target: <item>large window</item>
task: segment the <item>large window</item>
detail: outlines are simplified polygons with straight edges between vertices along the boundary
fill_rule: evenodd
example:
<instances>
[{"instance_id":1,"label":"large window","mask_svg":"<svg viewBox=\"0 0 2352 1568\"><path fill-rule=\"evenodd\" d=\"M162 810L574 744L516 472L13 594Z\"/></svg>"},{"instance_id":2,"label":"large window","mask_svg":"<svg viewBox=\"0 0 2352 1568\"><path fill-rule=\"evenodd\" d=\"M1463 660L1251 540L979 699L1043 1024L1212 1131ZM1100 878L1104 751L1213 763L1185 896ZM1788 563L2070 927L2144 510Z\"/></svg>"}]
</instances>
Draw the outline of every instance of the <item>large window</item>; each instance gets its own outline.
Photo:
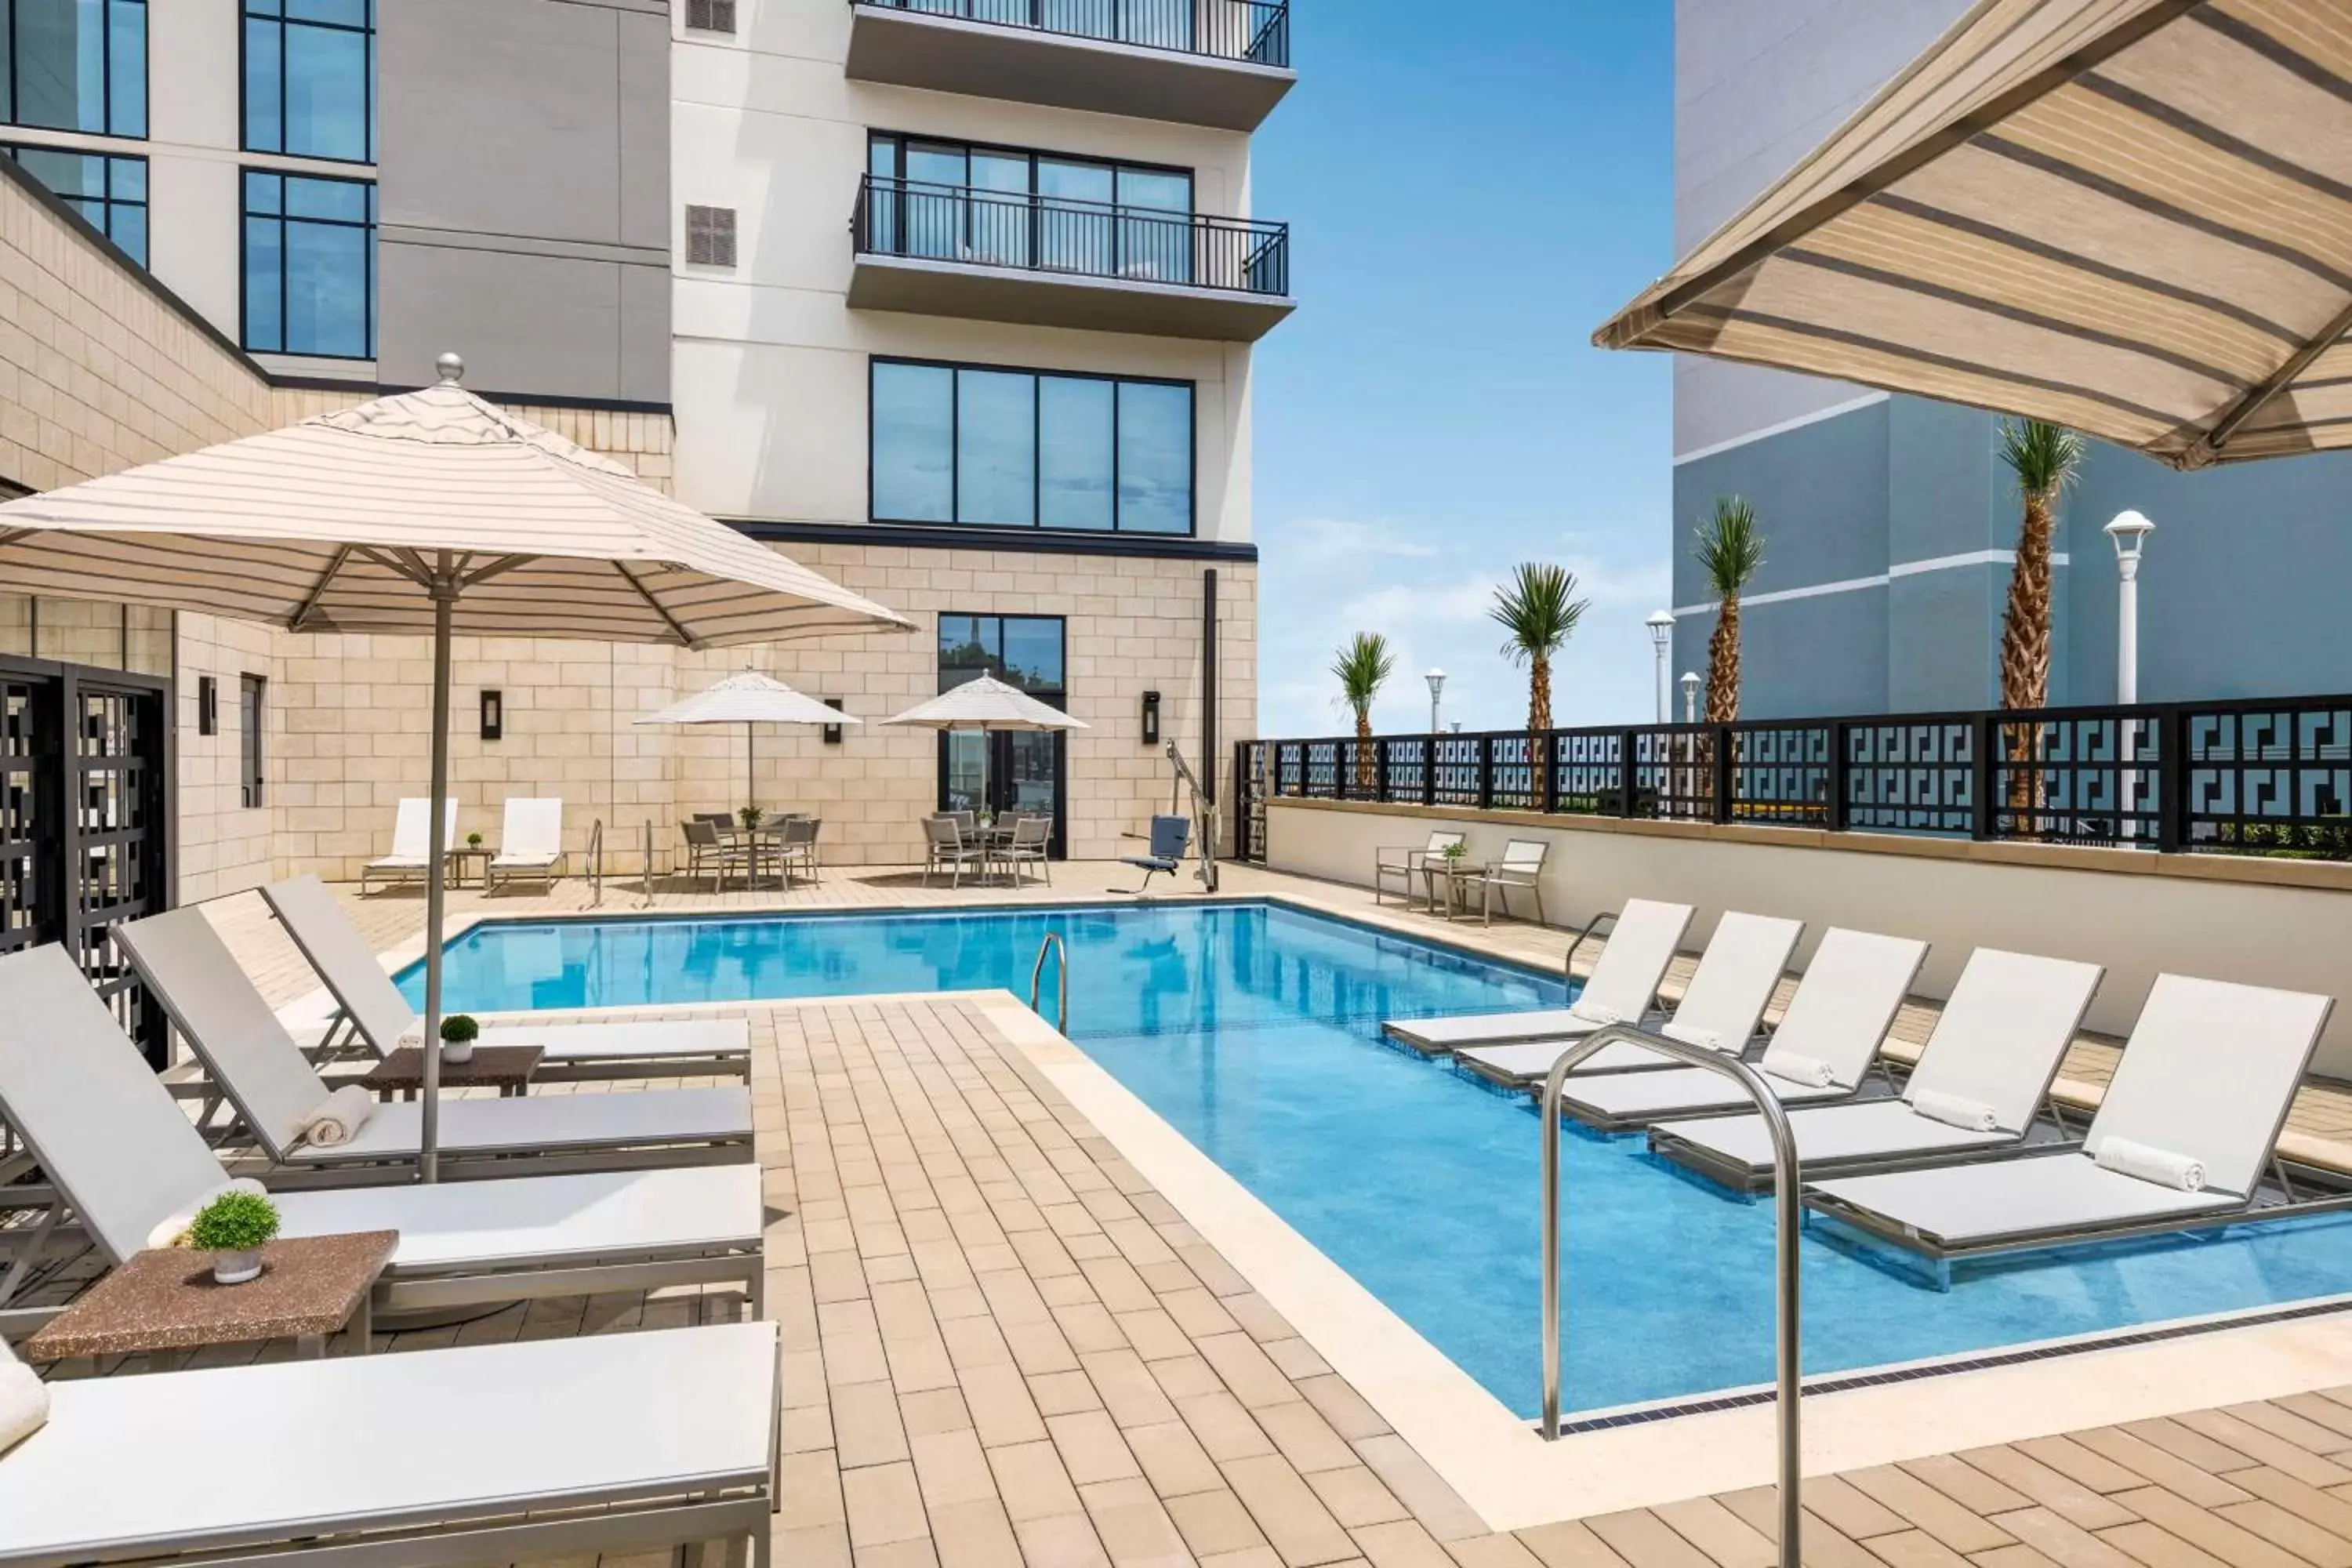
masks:
<instances>
[{"instance_id":1,"label":"large window","mask_svg":"<svg viewBox=\"0 0 2352 1568\"><path fill-rule=\"evenodd\" d=\"M139 264L147 265L147 161L142 158L105 155L26 146L0 146L0 155L13 160L75 209Z\"/></svg>"},{"instance_id":2,"label":"large window","mask_svg":"<svg viewBox=\"0 0 2352 1568\"><path fill-rule=\"evenodd\" d=\"M244 146L248 150L362 163L373 161L373 33L375 0L244 0Z\"/></svg>"},{"instance_id":3,"label":"large window","mask_svg":"<svg viewBox=\"0 0 2352 1568\"><path fill-rule=\"evenodd\" d=\"M142 139L147 133L146 0L0 0L0 122Z\"/></svg>"},{"instance_id":4,"label":"large window","mask_svg":"<svg viewBox=\"0 0 2352 1568\"><path fill-rule=\"evenodd\" d=\"M1063 782L1066 773L1066 737L1060 732L948 731L940 736L939 801L942 810L1037 813L1055 819L1050 853L1064 854ZM1006 681L1055 709L1066 707L1065 623L1060 617L943 613L939 621L939 689L945 691L983 674Z\"/></svg>"},{"instance_id":5,"label":"large window","mask_svg":"<svg viewBox=\"0 0 2352 1568\"><path fill-rule=\"evenodd\" d=\"M1181 534L1193 530L1193 388L1188 384L956 366L877 359L871 367L871 515L875 521Z\"/></svg>"},{"instance_id":6,"label":"large window","mask_svg":"<svg viewBox=\"0 0 2352 1568\"><path fill-rule=\"evenodd\" d=\"M239 734L240 738L240 803L247 809L265 806L265 749L267 682L264 677L247 674L240 676Z\"/></svg>"},{"instance_id":7,"label":"large window","mask_svg":"<svg viewBox=\"0 0 2352 1568\"><path fill-rule=\"evenodd\" d=\"M248 170L244 173L244 346L250 351L364 359L374 354L375 185L368 182L306 177Z\"/></svg>"},{"instance_id":8,"label":"large window","mask_svg":"<svg viewBox=\"0 0 2352 1568\"><path fill-rule=\"evenodd\" d=\"M864 242L876 252L1180 283L1192 280L1192 176L1185 171L877 133L869 139L869 172L877 183Z\"/></svg>"}]
</instances>

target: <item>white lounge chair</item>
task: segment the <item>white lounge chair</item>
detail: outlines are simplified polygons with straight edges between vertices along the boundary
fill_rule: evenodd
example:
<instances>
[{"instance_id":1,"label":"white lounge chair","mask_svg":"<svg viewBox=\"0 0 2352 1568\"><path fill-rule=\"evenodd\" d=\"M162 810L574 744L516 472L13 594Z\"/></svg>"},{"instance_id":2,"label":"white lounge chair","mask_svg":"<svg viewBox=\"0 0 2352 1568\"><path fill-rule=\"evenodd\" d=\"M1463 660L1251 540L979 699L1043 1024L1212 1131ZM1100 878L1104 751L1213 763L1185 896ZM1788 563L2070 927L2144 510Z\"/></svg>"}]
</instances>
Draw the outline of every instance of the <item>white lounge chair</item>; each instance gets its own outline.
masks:
<instances>
[{"instance_id":1,"label":"white lounge chair","mask_svg":"<svg viewBox=\"0 0 2352 1568\"><path fill-rule=\"evenodd\" d=\"M741 1283L754 1317L763 1305L761 1184L756 1166L740 1164L276 1194L284 1236L396 1229L400 1240L373 1297L376 1310L395 1311L691 1284ZM112 1265L144 1248L159 1225L194 1211L227 1182L226 1172L61 946L51 944L0 958L0 1116L16 1130L71 1217ZM29 1247L0 1285L3 1310L41 1249ZM47 1226L64 1216L53 1206Z\"/></svg>"},{"instance_id":2,"label":"white lounge chair","mask_svg":"<svg viewBox=\"0 0 2352 1568\"><path fill-rule=\"evenodd\" d=\"M478 1046L538 1046L545 1052L534 1079L547 1081L663 1077L750 1076L749 1029L741 1018L630 1023L573 1023L559 1013L483 1026ZM335 999L352 1028L379 1058L405 1045L416 1045L422 1022L323 883L309 874L263 888L261 895Z\"/></svg>"},{"instance_id":3,"label":"white lounge chair","mask_svg":"<svg viewBox=\"0 0 2352 1568\"><path fill-rule=\"evenodd\" d=\"M289 1172L334 1172L415 1163L421 1148L421 1106L414 1103L375 1105L349 1141L329 1145L306 1138L306 1128L327 1105L330 1091L198 909L192 907L115 926L111 932L270 1160ZM751 1110L747 1088L723 1087L484 1100L444 1098L439 1107L439 1145L444 1175L474 1177L749 1161L753 1158ZM536 1157L526 1172L514 1158Z\"/></svg>"},{"instance_id":4,"label":"white lounge chair","mask_svg":"<svg viewBox=\"0 0 2352 1568\"><path fill-rule=\"evenodd\" d=\"M1776 1098L1787 1105L1811 1105L1850 1099L1859 1093L1882 1043L1927 952L1927 943L1832 927L1821 942L1779 1026L1755 1066ZM1738 1087L1704 1068L1683 1066L1658 1071L1570 1075L1563 1107L1576 1120L1607 1131L1667 1120L1749 1110L1752 1102Z\"/></svg>"},{"instance_id":5,"label":"white lounge chair","mask_svg":"<svg viewBox=\"0 0 2352 1568\"><path fill-rule=\"evenodd\" d=\"M511 797L506 800L499 847L486 868L485 895L514 880L543 882L551 886L562 874L567 858L562 843L562 800L559 797Z\"/></svg>"},{"instance_id":6,"label":"white lounge chair","mask_svg":"<svg viewBox=\"0 0 2352 1568\"><path fill-rule=\"evenodd\" d=\"M1444 1055L1465 1049L1533 1040L1576 1038L1615 1022L1639 1022L1653 1006L1656 992L1695 912L1690 906L1633 899L1627 902L1576 1002L1567 1007L1387 1021L1382 1026L1389 1037L1428 1055Z\"/></svg>"},{"instance_id":7,"label":"white lounge chair","mask_svg":"<svg viewBox=\"0 0 2352 1568\"><path fill-rule=\"evenodd\" d=\"M1806 1174L1854 1174L1940 1163L2022 1145L2105 973L2099 965L1979 948L1972 953L1899 1098L1792 1110L1788 1117ZM1748 1191L1769 1185L1774 1176L1771 1142L1759 1115L1662 1121L1650 1130L1653 1151L1722 1184Z\"/></svg>"},{"instance_id":8,"label":"white lounge chair","mask_svg":"<svg viewBox=\"0 0 2352 1568\"><path fill-rule=\"evenodd\" d=\"M750 1323L52 1383L47 1423L0 1456L0 1563L29 1568L79 1563L235 1560L302 1565L497 1563L554 1557L620 1556L748 1539L753 1568L768 1568L777 1480L780 1357L777 1324ZM127 1479L125 1458L142 1452L164 1459Z\"/></svg>"},{"instance_id":9,"label":"white lounge chair","mask_svg":"<svg viewBox=\"0 0 2352 1568\"><path fill-rule=\"evenodd\" d=\"M1948 1263L1954 1258L2065 1244L2105 1236L2186 1228L2260 1215L2254 1202L2290 1108L2332 1008L2328 997L2163 973L2157 979L2081 1147L2044 1156L1834 1180L1809 1189L1808 1205L1840 1220Z\"/></svg>"},{"instance_id":10,"label":"white lounge chair","mask_svg":"<svg viewBox=\"0 0 2352 1568\"><path fill-rule=\"evenodd\" d=\"M1742 1056L1754 1037L1804 928L1801 921L1730 911L1722 916L1677 1007L1657 1033L1679 1041ZM1456 1063L1491 1082L1516 1089L1540 1085L1572 1040L1556 1038L1455 1051ZM1675 1059L1633 1040L1612 1041L1579 1065L1571 1076L1639 1074L1676 1068ZM1637 1016L1621 1020L1638 1025Z\"/></svg>"},{"instance_id":11,"label":"white lounge chair","mask_svg":"<svg viewBox=\"0 0 2352 1568\"><path fill-rule=\"evenodd\" d=\"M429 801L425 797L404 797L398 802L391 852L363 866L360 891L365 897L371 882L400 881L423 878L429 870ZM453 798L444 799L444 848L457 845L457 802Z\"/></svg>"}]
</instances>

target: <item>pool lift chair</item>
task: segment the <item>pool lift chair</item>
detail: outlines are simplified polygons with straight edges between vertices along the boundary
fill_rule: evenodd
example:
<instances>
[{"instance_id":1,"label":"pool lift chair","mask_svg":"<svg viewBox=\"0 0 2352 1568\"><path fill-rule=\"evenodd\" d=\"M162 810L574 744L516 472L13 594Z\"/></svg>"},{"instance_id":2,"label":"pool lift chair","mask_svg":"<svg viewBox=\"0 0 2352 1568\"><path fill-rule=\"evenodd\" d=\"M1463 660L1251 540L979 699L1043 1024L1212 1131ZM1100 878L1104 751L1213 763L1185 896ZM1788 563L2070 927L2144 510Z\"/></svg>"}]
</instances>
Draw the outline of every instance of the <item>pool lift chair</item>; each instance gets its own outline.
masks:
<instances>
[{"instance_id":1,"label":"pool lift chair","mask_svg":"<svg viewBox=\"0 0 2352 1568\"><path fill-rule=\"evenodd\" d=\"M1121 862L1145 870L1144 883L1134 889L1119 889L1139 896L1148 889L1151 875L1180 871L1189 849L1197 848L1198 864L1194 874L1207 893L1216 893L1219 884L1214 848L1215 824L1213 811L1198 779L1172 740L1164 748L1174 773L1169 813L1152 817L1147 857L1124 858ZM1190 816L1181 812L1189 794Z\"/></svg>"},{"instance_id":2,"label":"pool lift chair","mask_svg":"<svg viewBox=\"0 0 2352 1568\"><path fill-rule=\"evenodd\" d=\"M1144 881L1135 889L1118 890L1139 896L1147 890L1152 875L1163 873L1172 875L1181 869L1191 840L1192 825L1190 817L1162 815L1152 817L1150 837L1150 852L1147 857L1123 858L1121 863L1140 868L1145 872Z\"/></svg>"}]
</instances>

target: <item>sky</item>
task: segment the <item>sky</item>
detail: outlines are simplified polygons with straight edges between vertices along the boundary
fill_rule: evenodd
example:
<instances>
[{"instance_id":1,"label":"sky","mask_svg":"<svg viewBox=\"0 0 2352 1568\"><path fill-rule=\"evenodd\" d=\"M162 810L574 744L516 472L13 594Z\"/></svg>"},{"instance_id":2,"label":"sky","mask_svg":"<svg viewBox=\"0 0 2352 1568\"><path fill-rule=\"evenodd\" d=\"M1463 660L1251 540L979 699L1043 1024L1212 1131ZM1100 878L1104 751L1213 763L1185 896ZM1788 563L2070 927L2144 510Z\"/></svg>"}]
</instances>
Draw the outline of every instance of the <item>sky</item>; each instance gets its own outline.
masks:
<instances>
[{"instance_id":1,"label":"sky","mask_svg":"<svg viewBox=\"0 0 2352 1568\"><path fill-rule=\"evenodd\" d=\"M1339 647L1360 629L1387 637L1397 666L1373 712L1379 730L1421 731L1429 726L1428 668L1445 669L1444 721L1474 730L1525 723L1528 679L1500 657L1501 631L1488 617L1495 587L1517 562L1549 560L1574 571L1591 606L1554 669L1556 725L1646 721L1653 706L1653 651L1643 620L1669 602L1670 366L1664 355L1605 353L1589 344L1592 330L1671 264L1672 9L1668 0L1491 0L1436 6L1424 0L1313 0L1294 9L1293 47L1300 80L1255 140L1253 210L1291 224L1297 312L1258 346L1255 379L1255 512L1260 569L1260 734L1332 735L1353 728L1328 669Z\"/></svg>"}]
</instances>

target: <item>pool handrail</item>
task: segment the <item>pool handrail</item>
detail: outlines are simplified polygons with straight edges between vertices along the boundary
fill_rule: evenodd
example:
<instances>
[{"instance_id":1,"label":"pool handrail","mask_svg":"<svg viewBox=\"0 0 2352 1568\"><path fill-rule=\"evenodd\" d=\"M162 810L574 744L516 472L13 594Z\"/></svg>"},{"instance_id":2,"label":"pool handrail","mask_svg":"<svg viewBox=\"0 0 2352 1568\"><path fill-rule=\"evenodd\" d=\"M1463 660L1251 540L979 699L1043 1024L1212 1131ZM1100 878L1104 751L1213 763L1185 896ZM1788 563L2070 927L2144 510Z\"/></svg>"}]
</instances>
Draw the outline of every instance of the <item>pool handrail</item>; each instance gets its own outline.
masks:
<instances>
[{"instance_id":1,"label":"pool handrail","mask_svg":"<svg viewBox=\"0 0 2352 1568\"><path fill-rule=\"evenodd\" d=\"M1069 963L1066 948L1059 932L1048 931L1042 941L1033 969L1029 1005L1031 1011L1043 1017L1039 1006L1044 968L1049 951L1058 955L1057 973L1058 995L1056 1030L1067 1037L1069 1020Z\"/></svg>"},{"instance_id":2,"label":"pool handrail","mask_svg":"<svg viewBox=\"0 0 2352 1568\"><path fill-rule=\"evenodd\" d=\"M1798 1568L1801 1562L1801 1317L1800 1245L1801 1227L1801 1160L1785 1110L1754 1067L1729 1054L1618 1024L1602 1028L1567 1047L1552 1066L1541 1095L1542 1421L1538 1431L1547 1441L1560 1436L1560 1152L1562 1102L1569 1077L1579 1064L1614 1041L1631 1041L1732 1079L1755 1103L1771 1138L1776 1171L1776 1388L1778 1453L1778 1545L1781 1568Z\"/></svg>"}]
</instances>

